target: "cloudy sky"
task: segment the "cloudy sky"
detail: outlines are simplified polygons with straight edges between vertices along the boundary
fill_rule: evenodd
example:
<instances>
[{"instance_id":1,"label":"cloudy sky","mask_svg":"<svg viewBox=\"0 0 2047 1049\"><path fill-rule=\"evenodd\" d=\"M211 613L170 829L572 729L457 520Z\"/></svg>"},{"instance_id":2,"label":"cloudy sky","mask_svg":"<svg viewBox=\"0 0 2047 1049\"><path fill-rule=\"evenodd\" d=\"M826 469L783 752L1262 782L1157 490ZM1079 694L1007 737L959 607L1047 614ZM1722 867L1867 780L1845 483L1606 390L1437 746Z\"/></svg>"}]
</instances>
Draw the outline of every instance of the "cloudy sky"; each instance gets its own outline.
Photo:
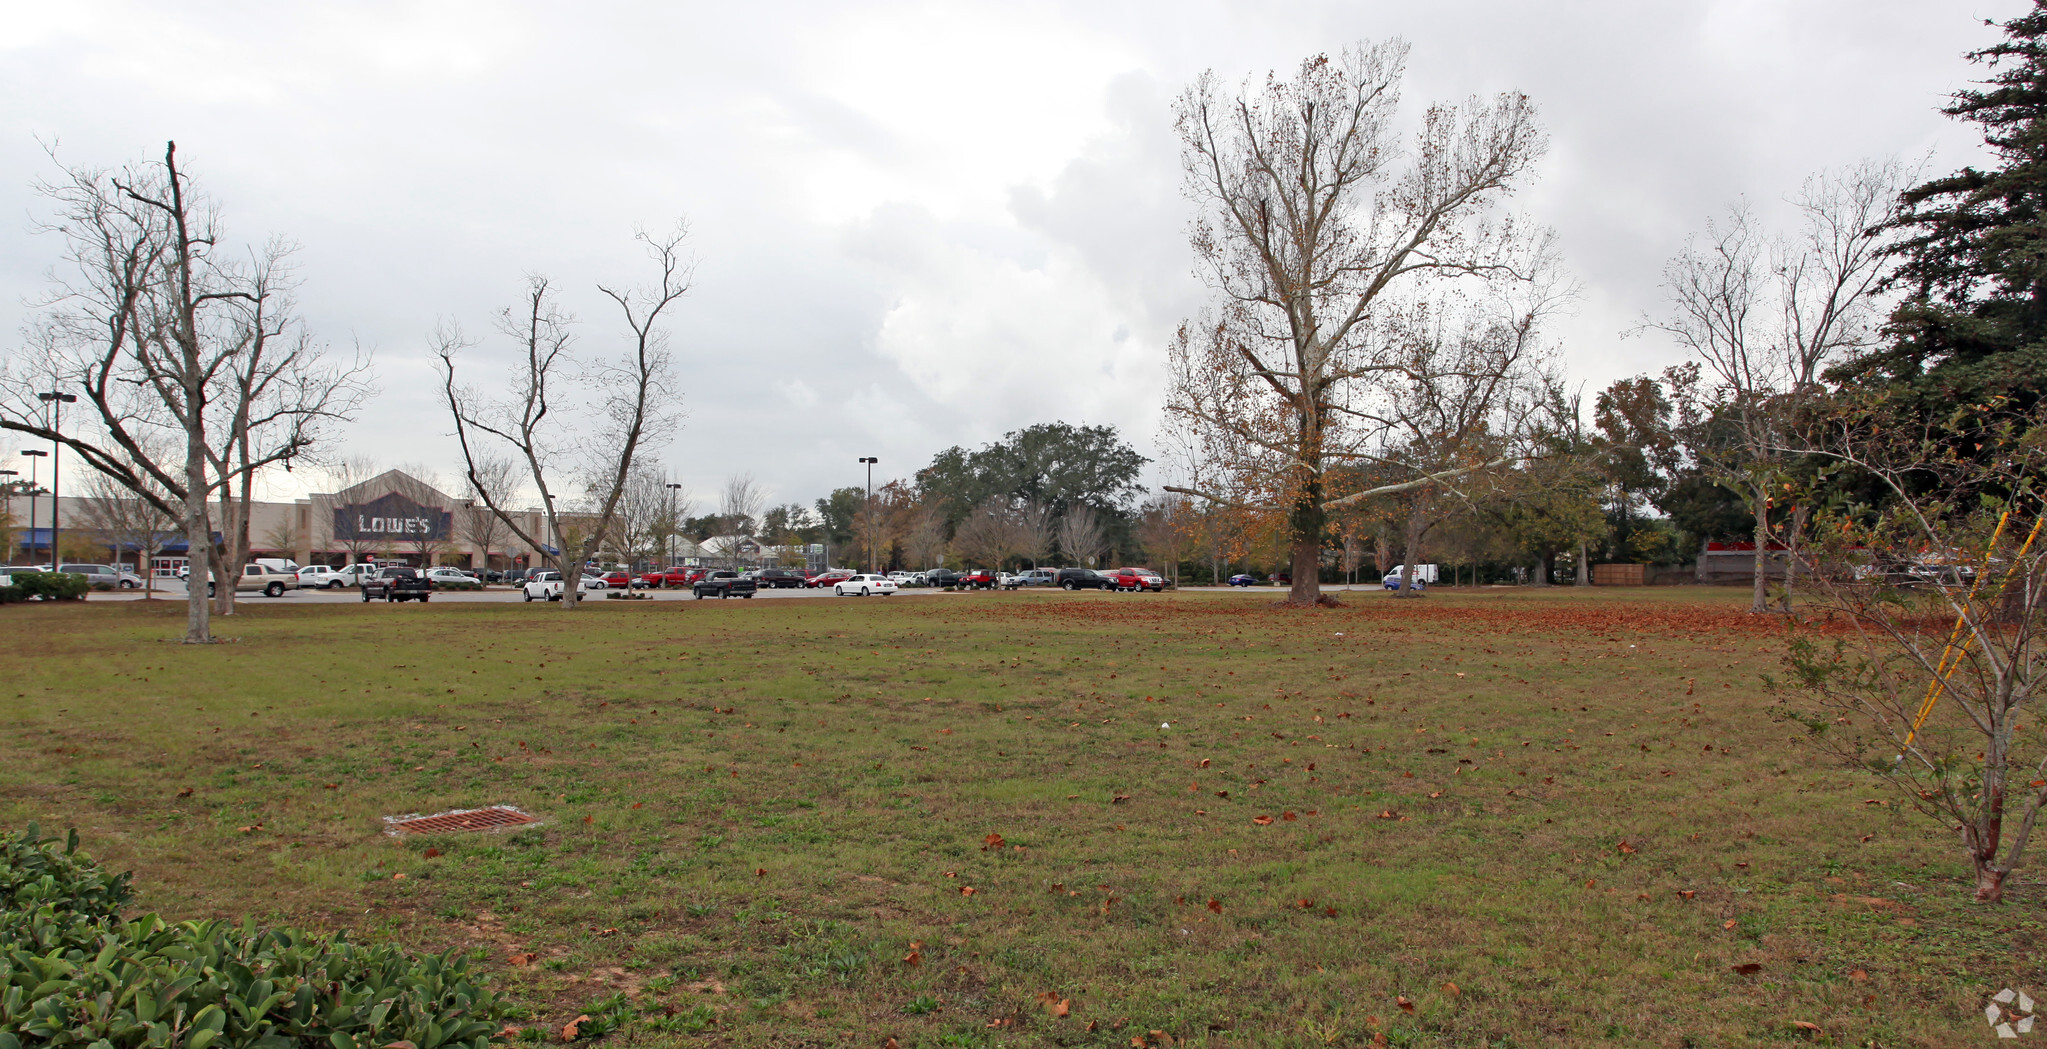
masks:
<instances>
[{"instance_id":1,"label":"cloudy sky","mask_svg":"<svg viewBox=\"0 0 2047 1049\"><path fill-rule=\"evenodd\" d=\"M1111 423L1148 450L1158 429L1166 339L1203 296L1192 274L1169 101L1205 68L1231 79L1291 69L1306 55L1393 35L1411 42L1406 107L1518 89L1536 99L1552 148L1517 206L1554 229L1584 296L1556 329L1575 380L1592 387L1675 360L1667 344L1623 334L1658 303L1657 269L1706 215L1745 195L1766 214L1811 171L1893 153L1947 168L1979 159L1974 135L1936 113L1945 96L1977 74L1959 55L1997 38L1982 22L2026 10L2024 0L1567 0L1042 3L188 3L7 0L0 8L0 331L12 348L58 245L31 232L51 142L66 163L108 165L157 155L169 137L244 241L281 233L301 243L302 310L325 341L373 350L380 392L336 444L341 452L455 474L455 452L424 342L439 319L480 334L534 272L565 288L589 350L616 348L622 328L593 287L642 275L633 229L690 221L697 282L672 325L688 424L656 457L705 497L731 472L753 472L777 501L807 500L862 478L856 457L880 456L880 478L907 475L950 444L976 445L1033 422ZM500 373L488 342L471 355L477 383Z\"/></svg>"}]
</instances>

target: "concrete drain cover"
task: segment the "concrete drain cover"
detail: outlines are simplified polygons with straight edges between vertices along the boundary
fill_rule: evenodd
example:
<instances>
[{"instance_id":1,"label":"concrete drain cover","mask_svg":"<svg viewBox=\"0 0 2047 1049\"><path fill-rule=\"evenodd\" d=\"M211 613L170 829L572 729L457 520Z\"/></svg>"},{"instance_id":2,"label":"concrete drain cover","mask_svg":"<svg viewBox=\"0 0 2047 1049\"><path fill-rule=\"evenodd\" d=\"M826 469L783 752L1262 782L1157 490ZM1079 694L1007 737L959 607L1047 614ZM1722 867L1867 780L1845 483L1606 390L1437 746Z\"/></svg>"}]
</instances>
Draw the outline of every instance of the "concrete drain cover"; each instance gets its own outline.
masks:
<instances>
[{"instance_id":1,"label":"concrete drain cover","mask_svg":"<svg viewBox=\"0 0 2047 1049\"><path fill-rule=\"evenodd\" d=\"M470 810L453 810L431 815L416 815L384 818L390 833L424 833L429 834L492 830L541 822L537 818L510 806L492 806Z\"/></svg>"}]
</instances>

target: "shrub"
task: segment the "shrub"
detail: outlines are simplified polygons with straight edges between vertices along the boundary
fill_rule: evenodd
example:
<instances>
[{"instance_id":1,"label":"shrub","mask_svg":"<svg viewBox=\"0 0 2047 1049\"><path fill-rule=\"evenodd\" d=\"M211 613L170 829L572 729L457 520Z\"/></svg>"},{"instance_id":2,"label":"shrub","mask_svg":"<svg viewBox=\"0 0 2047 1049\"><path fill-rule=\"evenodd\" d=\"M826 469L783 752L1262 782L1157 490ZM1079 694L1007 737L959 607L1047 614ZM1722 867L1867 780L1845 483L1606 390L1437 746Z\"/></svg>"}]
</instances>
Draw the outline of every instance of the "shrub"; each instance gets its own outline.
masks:
<instances>
[{"instance_id":1,"label":"shrub","mask_svg":"<svg viewBox=\"0 0 2047 1049\"><path fill-rule=\"evenodd\" d=\"M0 850L0 888L7 892L5 916L0 916L0 1049L71 1046L117 1049L368 1049L405 1041L418 1049L483 1048L511 1007L472 979L459 952L414 958L395 946L363 946L333 937L219 921L170 923L152 914L121 922L117 910L129 900L127 875L109 875L77 853L75 832L60 846L33 827Z\"/></svg>"},{"instance_id":2,"label":"shrub","mask_svg":"<svg viewBox=\"0 0 2047 1049\"><path fill-rule=\"evenodd\" d=\"M17 585L0 586L0 604L18 603L26 599L21 587Z\"/></svg>"},{"instance_id":3,"label":"shrub","mask_svg":"<svg viewBox=\"0 0 2047 1049\"><path fill-rule=\"evenodd\" d=\"M23 598L41 597L47 600L75 600L83 598L90 587L85 577L74 573L32 572L13 575L15 586L21 590Z\"/></svg>"}]
</instances>

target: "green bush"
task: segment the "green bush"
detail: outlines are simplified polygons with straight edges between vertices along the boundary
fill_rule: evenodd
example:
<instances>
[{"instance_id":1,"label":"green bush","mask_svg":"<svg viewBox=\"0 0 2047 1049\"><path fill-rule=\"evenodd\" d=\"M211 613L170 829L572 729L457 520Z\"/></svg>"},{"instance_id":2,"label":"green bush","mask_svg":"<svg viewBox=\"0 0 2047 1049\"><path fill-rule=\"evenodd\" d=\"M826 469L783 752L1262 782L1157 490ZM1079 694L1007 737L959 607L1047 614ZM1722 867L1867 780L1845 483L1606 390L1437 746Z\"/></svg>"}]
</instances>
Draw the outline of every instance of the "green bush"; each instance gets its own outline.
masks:
<instances>
[{"instance_id":1,"label":"green bush","mask_svg":"<svg viewBox=\"0 0 2047 1049\"><path fill-rule=\"evenodd\" d=\"M75 600L83 598L90 588L86 577L74 573L28 572L13 575L14 584L22 591L23 598L42 597L47 600Z\"/></svg>"},{"instance_id":2,"label":"green bush","mask_svg":"<svg viewBox=\"0 0 2047 1049\"><path fill-rule=\"evenodd\" d=\"M60 844L32 827L0 849L0 885L7 893L5 914L0 916L0 1049L69 1046L115 1049L367 1049L405 1042L418 1049L483 1049L511 1007L476 983L458 952L414 958L395 946L362 946L345 939L220 921L169 923L152 914L122 922L117 911L129 900L128 875L109 875L77 853L75 832Z\"/></svg>"},{"instance_id":3,"label":"green bush","mask_svg":"<svg viewBox=\"0 0 2047 1049\"><path fill-rule=\"evenodd\" d=\"M0 586L0 604L17 603L23 601L26 597L19 585Z\"/></svg>"}]
</instances>

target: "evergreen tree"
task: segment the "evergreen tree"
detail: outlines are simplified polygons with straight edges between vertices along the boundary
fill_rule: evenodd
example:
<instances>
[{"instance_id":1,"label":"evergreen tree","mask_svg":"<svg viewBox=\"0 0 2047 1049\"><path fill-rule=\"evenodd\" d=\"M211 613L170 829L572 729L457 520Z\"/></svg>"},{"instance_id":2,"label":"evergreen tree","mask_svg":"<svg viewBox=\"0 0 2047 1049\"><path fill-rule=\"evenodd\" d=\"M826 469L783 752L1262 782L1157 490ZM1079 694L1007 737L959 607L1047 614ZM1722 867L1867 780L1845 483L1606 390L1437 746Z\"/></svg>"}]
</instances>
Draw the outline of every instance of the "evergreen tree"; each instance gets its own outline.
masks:
<instances>
[{"instance_id":1,"label":"evergreen tree","mask_svg":"<svg viewBox=\"0 0 2047 1049\"><path fill-rule=\"evenodd\" d=\"M1894 279L1908 295L1892 316L1890 346L1836 369L1829 377L1841 383L1883 383L1927 416L2004 394L2024 406L2037 402L2047 368L2047 0L2036 0L2033 11L2003 24L2005 40L1967 56L1992 72L1979 87L1957 92L1944 113L1980 126L1997 162L1986 171L1970 167L1912 188L1903 195L1904 212L1895 224L1905 236L1896 249L1903 261Z\"/></svg>"}]
</instances>

